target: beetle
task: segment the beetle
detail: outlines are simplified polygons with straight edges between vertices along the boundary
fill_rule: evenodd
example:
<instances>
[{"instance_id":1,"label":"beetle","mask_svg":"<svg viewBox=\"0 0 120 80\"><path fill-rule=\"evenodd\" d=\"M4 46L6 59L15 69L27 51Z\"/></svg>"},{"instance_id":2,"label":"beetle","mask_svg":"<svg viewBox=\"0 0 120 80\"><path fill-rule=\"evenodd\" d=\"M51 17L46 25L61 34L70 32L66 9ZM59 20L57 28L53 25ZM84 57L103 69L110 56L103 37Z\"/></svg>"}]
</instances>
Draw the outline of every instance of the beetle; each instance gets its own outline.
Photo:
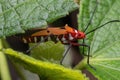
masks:
<instances>
[{"instance_id":1,"label":"beetle","mask_svg":"<svg viewBox=\"0 0 120 80\"><path fill-rule=\"evenodd\" d=\"M40 41L44 41L51 40L55 42L60 41L64 44L68 44L73 42L79 39L81 39L85 38L85 33L80 31L73 28L72 28L66 24L64 27L65 28L50 28L52 27L45 29L43 29L30 35L31 36L26 36L22 37L22 41L25 43L36 43Z\"/></svg>"},{"instance_id":2,"label":"beetle","mask_svg":"<svg viewBox=\"0 0 120 80\"><path fill-rule=\"evenodd\" d=\"M60 64L62 64L63 60L68 52L68 51L72 45L77 46L78 46L80 45L75 42L79 39L84 39L85 37L85 33L79 30L75 29L71 27L66 24L65 26L61 28L62 27L56 27L58 28L54 27L49 27L45 29L42 29L28 36L27 34L27 36L23 36L21 39L24 43L39 43L31 48L28 50L27 49L27 53L28 53L34 48L42 42L47 42L45 41L51 40L56 43L56 42L61 41L62 44L69 45L70 44L69 48L66 50L65 54L62 59L61 58ZM81 44L80 46L82 46Z\"/></svg>"}]
</instances>

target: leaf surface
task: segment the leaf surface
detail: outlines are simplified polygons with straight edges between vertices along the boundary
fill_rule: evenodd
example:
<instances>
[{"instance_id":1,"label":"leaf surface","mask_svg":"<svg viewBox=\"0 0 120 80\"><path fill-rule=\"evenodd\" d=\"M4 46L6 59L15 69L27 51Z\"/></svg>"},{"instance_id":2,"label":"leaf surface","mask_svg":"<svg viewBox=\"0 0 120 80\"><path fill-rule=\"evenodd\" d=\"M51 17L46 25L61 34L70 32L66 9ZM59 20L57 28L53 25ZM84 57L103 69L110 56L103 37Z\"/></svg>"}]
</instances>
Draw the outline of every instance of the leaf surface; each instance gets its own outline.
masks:
<instances>
[{"instance_id":1,"label":"leaf surface","mask_svg":"<svg viewBox=\"0 0 120 80\"><path fill-rule=\"evenodd\" d=\"M96 67L96 71L88 67L87 67L89 71L93 73L99 80L119 80L120 78L120 59L120 22L113 22L115 23L110 23L99 29L94 32L87 35L86 36L86 44L89 44L91 48L90 49L90 54L93 56L90 59L90 63L95 69ZM87 30L86 33L107 22L111 20L120 20L120 10L117 9L120 7L120 2L117 0L99 0L98 2L97 11L96 11L91 24ZM82 1L81 2L81 6L80 11L81 9L79 16L79 29L84 30L91 16L96 4L96 0L92 0L84 1L86 0Z\"/></svg>"},{"instance_id":2,"label":"leaf surface","mask_svg":"<svg viewBox=\"0 0 120 80\"><path fill-rule=\"evenodd\" d=\"M3 37L13 35L18 33L22 33L29 29L34 28L45 26L49 23L50 23L56 20L57 19L62 17L68 14L69 14L69 12L74 10L78 8L77 4L72 1L74 0L0 0L0 37Z\"/></svg>"},{"instance_id":3,"label":"leaf surface","mask_svg":"<svg viewBox=\"0 0 120 80\"><path fill-rule=\"evenodd\" d=\"M60 63L60 61L62 58L64 51L64 46L61 42L55 43L51 41L46 41L48 42L42 43L33 49L30 54L31 54L31 56L37 59L50 61ZM30 47L37 45L35 44L30 44Z\"/></svg>"},{"instance_id":4,"label":"leaf surface","mask_svg":"<svg viewBox=\"0 0 120 80\"><path fill-rule=\"evenodd\" d=\"M7 54L5 55L7 55L12 58L12 60L21 65L25 67L23 68L25 68L33 72L38 74L40 76L41 80L88 80L88 78L78 70L74 70L66 68L63 67L63 66L47 62L44 62L33 58L22 53L14 51L11 49L7 49L3 51Z\"/></svg>"}]
</instances>

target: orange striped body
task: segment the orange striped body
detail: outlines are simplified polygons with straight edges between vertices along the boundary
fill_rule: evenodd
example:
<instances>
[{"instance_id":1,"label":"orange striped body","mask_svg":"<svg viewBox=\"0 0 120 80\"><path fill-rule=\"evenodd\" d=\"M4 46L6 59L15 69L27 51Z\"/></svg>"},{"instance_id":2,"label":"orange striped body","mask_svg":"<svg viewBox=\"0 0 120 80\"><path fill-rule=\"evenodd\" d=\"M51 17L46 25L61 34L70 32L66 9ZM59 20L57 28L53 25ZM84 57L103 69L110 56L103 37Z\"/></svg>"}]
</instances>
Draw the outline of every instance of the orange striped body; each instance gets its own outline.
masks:
<instances>
[{"instance_id":1,"label":"orange striped body","mask_svg":"<svg viewBox=\"0 0 120 80\"><path fill-rule=\"evenodd\" d=\"M67 25L65 25L64 28L50 28L52 27L45 29L40 30L36 32L35 32L29 36L26 36L22 37L22 41L25 43L35 43L40 41L44 42L42 41L46 41L51 40L55 42L60 41L64 44L66 44L70 42L78 39L82 39L85 38L85 34L82 32L72 28Z\"/></svg>"}]
</instances>

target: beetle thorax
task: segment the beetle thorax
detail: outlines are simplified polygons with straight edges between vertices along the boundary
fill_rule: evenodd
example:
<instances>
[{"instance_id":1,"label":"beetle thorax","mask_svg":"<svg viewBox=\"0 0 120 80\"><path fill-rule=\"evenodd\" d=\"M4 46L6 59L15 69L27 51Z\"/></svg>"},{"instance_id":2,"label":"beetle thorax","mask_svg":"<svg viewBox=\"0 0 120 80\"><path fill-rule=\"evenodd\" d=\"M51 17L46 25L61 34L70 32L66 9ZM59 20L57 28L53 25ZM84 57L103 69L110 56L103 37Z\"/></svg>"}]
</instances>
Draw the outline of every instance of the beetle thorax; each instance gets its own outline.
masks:
<instances>
[{"instance_id":1,"label":"beetle thorax","mask_svg":"<svg viewBox=\"0 0 120 80\"><path fill-rule=\"evenodd\" d=\"M76 39L84 39L85 37L85 33L77 30L74 30L74 32L70 33L73 38Z\"/></svg>"}]
</instances>

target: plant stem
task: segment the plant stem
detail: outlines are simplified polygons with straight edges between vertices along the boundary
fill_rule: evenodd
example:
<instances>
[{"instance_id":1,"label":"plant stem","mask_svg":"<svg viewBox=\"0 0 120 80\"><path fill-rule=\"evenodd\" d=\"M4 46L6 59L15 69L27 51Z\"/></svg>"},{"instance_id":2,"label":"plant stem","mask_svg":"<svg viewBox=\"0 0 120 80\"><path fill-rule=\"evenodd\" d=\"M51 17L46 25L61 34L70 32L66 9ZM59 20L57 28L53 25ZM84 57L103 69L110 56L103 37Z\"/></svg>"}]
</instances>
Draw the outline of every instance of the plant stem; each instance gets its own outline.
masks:
<instances>
[{"instance_id":1,"label":"plant stem","mask_svg":"<svg viewBox=\"0 0 120 80\"><path fill-rule=\"evenodd\" d=\"M6 58L4 54L1 50L3 48L1 38L0 40L0 71L1 79L4 80L11 80L10 74L7 63Z\"/></svg>"}]
</instances>

